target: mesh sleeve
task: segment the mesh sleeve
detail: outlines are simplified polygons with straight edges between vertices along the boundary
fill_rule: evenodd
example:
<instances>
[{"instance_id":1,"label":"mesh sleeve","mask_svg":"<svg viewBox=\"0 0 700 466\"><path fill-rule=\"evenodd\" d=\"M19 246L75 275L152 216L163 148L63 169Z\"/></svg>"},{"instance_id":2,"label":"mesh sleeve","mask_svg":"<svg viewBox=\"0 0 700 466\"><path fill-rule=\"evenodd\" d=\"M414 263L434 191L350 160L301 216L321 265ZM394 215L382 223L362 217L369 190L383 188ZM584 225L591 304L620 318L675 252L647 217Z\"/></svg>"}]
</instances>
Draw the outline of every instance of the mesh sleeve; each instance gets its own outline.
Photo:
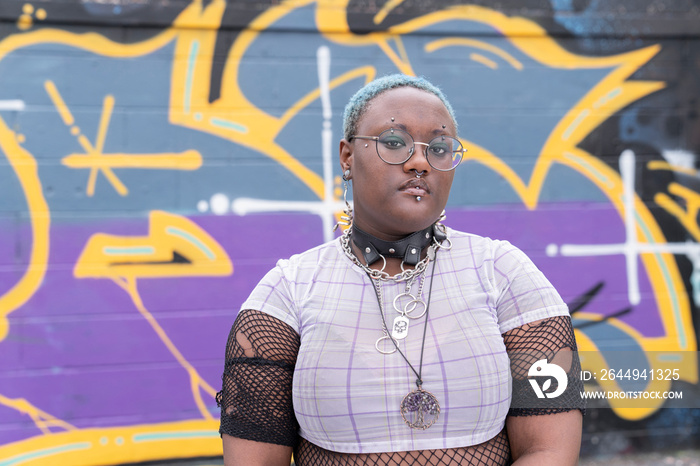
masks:
<instances>
[{"instance_id":1,"label":"mesh sleeve","mask_svg":"<svg viewBox=\"0 0 700 466\"><path fill-rule=\"evenodd\" d=\"M580 376L581 368L572 324L569 316L559 316L545 319L535 324L526 324L506 332L503 337L511 361L512 387L512 401L508 416L526 416L558 413L577 409L585 414L585 400L581 395L584 389Z\"/></svg>"},{"instance_id":2,"label":"mesh sleeve","mask_svg":"<svg viewBox=\"0 0 700 466\"><path fill-rule=\"evenodd\" d=\"M239 314L232 328L227 341L224 372L222 378L222 389L217 395L217 403L221 409L220 433L243 439L294 447L297 441L298 427L292 404L292 379L300 342L298 334L289 326L280 320L255 310L243 310Z\"/></svg>"}]
</instances>

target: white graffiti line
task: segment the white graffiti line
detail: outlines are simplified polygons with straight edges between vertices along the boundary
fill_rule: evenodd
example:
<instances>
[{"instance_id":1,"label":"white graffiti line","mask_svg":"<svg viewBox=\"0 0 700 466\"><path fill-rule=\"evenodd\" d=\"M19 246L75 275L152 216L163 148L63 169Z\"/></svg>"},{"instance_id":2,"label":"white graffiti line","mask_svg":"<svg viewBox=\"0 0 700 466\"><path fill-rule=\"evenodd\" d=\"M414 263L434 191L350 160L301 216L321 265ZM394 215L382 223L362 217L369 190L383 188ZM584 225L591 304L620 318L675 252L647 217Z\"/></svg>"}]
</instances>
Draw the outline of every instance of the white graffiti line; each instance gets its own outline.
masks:
<instances>
[{"instance_id":1,"label":"white graffiti line","mask_svg":"<svg viewBox=\"0 0 700 466\"><path fill-rule=\"evenodd\" d=\"M323 173L324 185L324 204L329 203L335 204L333 197L333 191L334 185L333 180L332 157L332 136L331 123L332 113L330 97L330 49L326 46L320 46L317 51L317 64L320 94L323 111L322 148ZM332 211L328 212L321 216L324 234L324 241L330 241L333 237L332 228L335 220L334 213L343 208L336 208Z\"/></svg>"},{"instance_id":2,"label":"white graffiti line","mask_svg":"<svg viewBox=\"0 0 700 466\"><path fill-rule=\"evenodd\" d=\"M553 257L558 254L564 256L587 256L624 255L626 259L626 269L628 288L628 299L631 305L638 305L641 301L638 273L638 258L640 254L657 253L683 254L688 256L692 261L694 257L700 257L700 244L694 242L676 243L641 243L637 241L634 203L635 195L635 153L630 150L624 150L620 156L620 170L623 183L623 190L624 220L627 240L623 243L585 245L565 244L559 246L555 244L548 245L546 249L547 256Z\"/></svg>"},{"instance_id":3,"label":"white graffiti line","mask_svg":"<svg viewBox=\"0 0 700 466\"><path fill-rule=\"evenodd\" d=\"M281 201L255 199L251 198L236 198L232 203L232 211L238 215L246 215L251 213L274 212L306 212L323 217L326 216L333 218L334 213L342 210L346 205L342 202L337 201L331 202ZM332 224L328 231L332 233Z\"/></svg>"},{"instance_id":4,"label":"white graffiti line","mask_svg":"<svg viewBox=\"0 0 700 466\"><path fill-rule=\"evenodd\" d=\"M0 100L0 110L21 111L25 111L25 101L16 99L14 100Z\"/></svg>"},{"instance_id":5,"label":"white graffiti line","mask_svg":"<svg viewBox=\"0 0 700 466\"><path fill-rule=\"evenodd\" d=\"M334 185L332 163L332 137L331 122L332 114L330 96L330 49L326 46L320 46L317 51L317 61L320 95L323 110L322 147L323 174L324 184L324 200L316 202L294 201L276 201L246 198L237 198L232 203L232 211L239 215L245 215L249 213L266 212L307 212L320 216L322 221L324 240L329 242L334 236L332 230L335 220L335 213L341 211L345 208L345 204L334 199L333 194Z\"/></svg>"},{"instance_id":6,"label":"white graffiti line","mask_svg":"<svg viewBox=\"0 0 700 466\"><path fill-rule=\"evenodd\" d=\"M638 270L637 266L638 262L638 245L636 233L635 210L635 171L636 161L634 152L631 150L624 150L620 156L620 170L623 183L623 191L624 219L626 234L626 248L624 253L626 261L628 292L628 297L631 304L635 305L641 303L641 297L639 289Z\"/></svg>"}]
</instances>

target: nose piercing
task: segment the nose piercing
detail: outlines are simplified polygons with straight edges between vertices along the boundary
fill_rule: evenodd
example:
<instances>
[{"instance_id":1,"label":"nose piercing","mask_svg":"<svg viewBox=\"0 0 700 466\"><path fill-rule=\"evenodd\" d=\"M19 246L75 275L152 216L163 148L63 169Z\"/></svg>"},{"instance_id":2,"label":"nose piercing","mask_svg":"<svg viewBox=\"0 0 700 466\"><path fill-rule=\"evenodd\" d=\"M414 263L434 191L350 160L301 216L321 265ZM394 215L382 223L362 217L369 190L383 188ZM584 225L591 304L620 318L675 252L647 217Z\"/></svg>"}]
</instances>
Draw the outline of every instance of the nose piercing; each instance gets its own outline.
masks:
<instances>
[{"instance_id":1,"label":"nose piercing","mask_svg":"<svg viewBox=\"0 0 700 466\"><path fill-rule=\"evenodd\" d=\"M420 172L414 169L415 173L417 178L420 179L426 172L425 170L421 171Z\"/></svg>"}]
</instances>

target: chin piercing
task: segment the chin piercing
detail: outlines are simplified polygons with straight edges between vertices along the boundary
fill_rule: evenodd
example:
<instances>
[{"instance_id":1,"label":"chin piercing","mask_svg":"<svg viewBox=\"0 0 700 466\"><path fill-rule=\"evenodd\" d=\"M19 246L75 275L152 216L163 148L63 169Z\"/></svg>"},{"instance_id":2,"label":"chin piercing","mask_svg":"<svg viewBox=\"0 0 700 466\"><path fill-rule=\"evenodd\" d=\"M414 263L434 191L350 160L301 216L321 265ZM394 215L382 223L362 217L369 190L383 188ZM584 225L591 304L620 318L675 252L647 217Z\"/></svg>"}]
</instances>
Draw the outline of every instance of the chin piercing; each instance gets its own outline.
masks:
<instances>
[{"instance_id":1,"label":"chin piercing","mask_svg":"<svg viewBox=\"0 0 700 466\"><path fill-rule=\"evenodd\" d=\"M420 197L422 196L417 196L416 199L419 203L420 202L422 198Z\"/></svg>"}]
</instances>

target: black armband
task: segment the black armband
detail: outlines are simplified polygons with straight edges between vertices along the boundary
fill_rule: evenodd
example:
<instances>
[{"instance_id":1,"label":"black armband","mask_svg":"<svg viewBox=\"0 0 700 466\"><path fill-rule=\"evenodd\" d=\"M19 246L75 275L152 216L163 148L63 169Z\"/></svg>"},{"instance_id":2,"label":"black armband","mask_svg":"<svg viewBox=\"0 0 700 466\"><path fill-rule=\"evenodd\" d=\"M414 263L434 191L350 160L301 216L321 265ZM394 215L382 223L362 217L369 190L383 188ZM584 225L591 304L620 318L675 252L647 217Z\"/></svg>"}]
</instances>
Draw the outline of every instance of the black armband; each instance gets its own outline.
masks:
<instances>
[{"instance_id":1,"label":"black armband","mask_svg":"<svg viewBox=\"0 0 700 466\"><path fill-rule=\"evenodd\" d=\"M508 416L526 416L550 414L575 410L579 410L585 414L585 398L581 395L584 390L580 376L581 370L574 334L574 330L569 316L546 318L536 325L527 324L505 333L504 339L511 363L512 385L512 400Z\"/></svg>"}]
</instances>

